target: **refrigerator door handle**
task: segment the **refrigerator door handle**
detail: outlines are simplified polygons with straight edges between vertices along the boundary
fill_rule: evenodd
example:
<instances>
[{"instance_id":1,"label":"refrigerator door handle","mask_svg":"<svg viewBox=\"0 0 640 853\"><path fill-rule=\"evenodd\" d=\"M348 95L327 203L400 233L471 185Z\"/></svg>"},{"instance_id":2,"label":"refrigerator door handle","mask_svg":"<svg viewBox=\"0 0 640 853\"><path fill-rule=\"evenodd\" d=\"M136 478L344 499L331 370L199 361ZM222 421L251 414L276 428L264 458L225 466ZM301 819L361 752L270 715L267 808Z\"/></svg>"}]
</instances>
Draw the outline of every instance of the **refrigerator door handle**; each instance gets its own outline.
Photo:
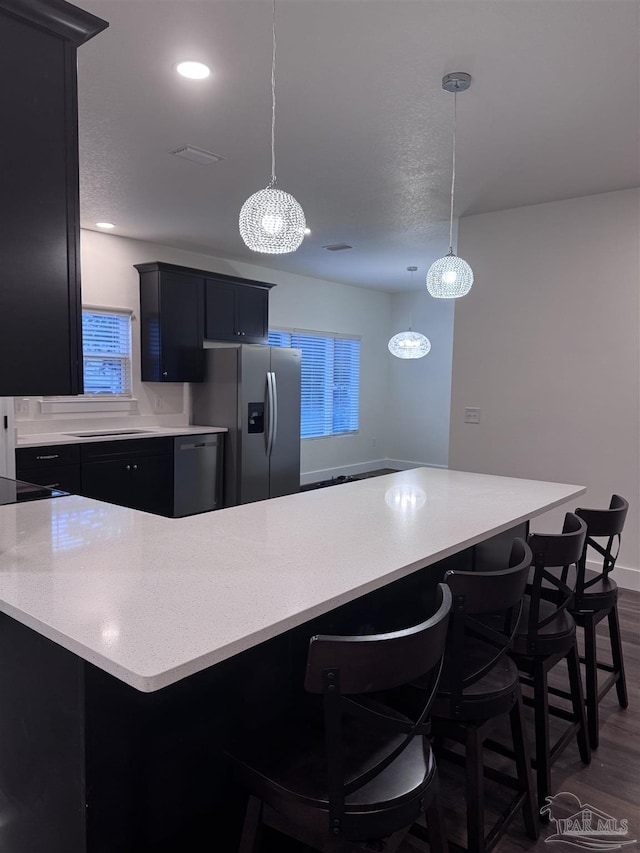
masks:
<instances>
[{"instance_id":1,"label":"refrigerator door handle","mask_svg":"<svg viewBox=\"0 0 640 853\"><path fill-rule=\"evenodd\" d=\"M276 443L278 430L278 397L277 388L276 373L272 372L272 386L273 410L271 440L271 448L269 452L269 456L272 453Z\"/></svg>"},{"instance_id":2,"label":"refrigerator door handle","mask_svg":"<svg viewBox=\"0 0 640 853\"><path fill-rule=\"evenodd\" d=\"M274 426L274 409L275 405L274 396L274 374L269 370L266 375L267 385L267 421L266 444L266 455L270 458L273 446Z\"/></svg>"}]
</instances>

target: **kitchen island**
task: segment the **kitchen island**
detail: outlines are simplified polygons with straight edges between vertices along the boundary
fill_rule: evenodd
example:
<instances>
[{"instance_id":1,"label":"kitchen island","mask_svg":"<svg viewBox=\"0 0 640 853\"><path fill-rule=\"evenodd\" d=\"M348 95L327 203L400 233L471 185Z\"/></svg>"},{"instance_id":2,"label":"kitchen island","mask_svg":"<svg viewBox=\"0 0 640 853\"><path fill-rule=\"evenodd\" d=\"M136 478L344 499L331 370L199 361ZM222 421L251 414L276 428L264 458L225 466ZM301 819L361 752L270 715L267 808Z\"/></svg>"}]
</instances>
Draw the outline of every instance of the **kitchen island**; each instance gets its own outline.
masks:
<instances>
[{"instance_id":1,"label":"kitchen island","mask_svg":"<svg viewBox=\"0 0 640 853\"><path fill-rule=\"evenodd\" d=\"M177 839L186 839L199 814L212 825L212 838L233 840L238 818L218 753L233 727L251 724L258 707L262 717L288 702L298 647L302 649L317 621L417 578L425 584L452 561L471 560L489 543L506 541L525 531L528 520L585 492L583 487L422 468L182 519L165 519L75 496L0 508L0 610L3 712L0 716L1 780L0 849L20 853L93 853L175 849Z\"/></svg>"}]
</instances>

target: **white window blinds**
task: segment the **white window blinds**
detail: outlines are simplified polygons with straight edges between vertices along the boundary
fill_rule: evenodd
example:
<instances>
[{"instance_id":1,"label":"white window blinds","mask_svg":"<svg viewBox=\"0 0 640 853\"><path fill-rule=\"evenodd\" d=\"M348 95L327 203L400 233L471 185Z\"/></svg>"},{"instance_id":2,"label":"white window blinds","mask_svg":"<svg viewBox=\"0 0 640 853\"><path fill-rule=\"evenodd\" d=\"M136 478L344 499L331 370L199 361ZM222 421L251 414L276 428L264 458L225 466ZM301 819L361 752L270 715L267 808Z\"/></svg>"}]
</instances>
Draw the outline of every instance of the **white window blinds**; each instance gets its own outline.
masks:
<instances>
[{"instance_id":1,"label":"white window blinds","mask_svg":"<svg viewBox=\"0 0 640 853\"><path fill-rule=\"evenodd\" d=\"M274 330L269 330L269 344L274 346L299 348L302 352L301 411L301 438L309 438L356 432L359 427L359 393L360 341L356 339Z\"/></svg>"},{"instance_id":2,"label":"white window blinds","mask_svg":"<svg viewBox=\"0 0 640 853\"><path fill-rule=\"evenodd\" d=\"M85 310L82 315L84 380L84 395L107 395L130 396L131 392L131 314L124 312Z\"/></svg>"}]
</instances>

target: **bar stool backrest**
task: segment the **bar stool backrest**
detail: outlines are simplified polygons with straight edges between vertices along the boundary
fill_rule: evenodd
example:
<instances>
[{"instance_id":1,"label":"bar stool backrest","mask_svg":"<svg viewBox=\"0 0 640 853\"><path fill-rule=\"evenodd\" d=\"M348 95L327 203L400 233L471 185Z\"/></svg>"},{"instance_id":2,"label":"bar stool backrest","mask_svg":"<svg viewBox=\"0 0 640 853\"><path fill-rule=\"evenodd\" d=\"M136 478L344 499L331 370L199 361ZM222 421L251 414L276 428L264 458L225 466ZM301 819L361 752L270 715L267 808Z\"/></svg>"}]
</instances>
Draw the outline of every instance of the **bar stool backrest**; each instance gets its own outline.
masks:
<instances>
[{"instance_id":1,"label":"bar stool backrest","mask_svg":"<svg viewBox=\"0 0 640 853\"><path fill-rule=\"evenodd\" d=\"M581 596L590 587L605 579L614 568L619 551L622 531L627 517L629 506L628 502L625 498L614 494L611 499L609 509L595 509L577 508L575 514L587 524L587 534L579 566L576 588L577 606L579 610ZM585 582L586 563L590 548L602 557L602 570ZM606 539L606 543L602 544L596 539Z\"/></svg>"},{"instance_id":2,"label":"bar stool backrest","mask_svg":"<svg viewBox=\"0 0 640 853\"><path fill-rule=\"evenodd\" d=\"M336 636L318 635L311 638L308 652L305 688L309 693L323 694L329 810L332 825L347 826L350 816L345 804L346 798L376 777L399 757L415 737L426 733L430 708L434 698L442 665L451 603L451 592L445 584L438 584L438 609L429 619L413 627L384 634L357 636ZM372 755L369 768L355 779L345 780L345 755L350 745L342 740L344 713L361 718L368 726L402 734L395 747L384 756ZM422 710L413 720L369 698L367 694L383 692L407 684L426 675L433 687L421 702Z\"/></svg>"},{"instance_id":3,"label":"bar stool backrest","mask_svg":"<svg viewBox=\"0 0 640 853\"><path fill-rule=\"evenodd\" d=\"M363 694L382 691L410 683L439 665L443 653L451 601L449 589L443 584L438 584L440 606L430 618L417 625L390 633L352 636L340 636L318 635L311 638L308 652L305 688L310 693L326 693L328 687L326 674L329 669L334 670L340 681L338 692L343 695Z\"/></svg>"},{"instance_id":4,"label":"bar stool backrest","mask_svg":"<svg viewBox=\"0 0 640 853\"><path fill-rule=\"evenodd\" d=\"M575 589L567 583L569 570L577 567L582 556L587 532L587 524L574 513L566 513L561 534L549 534L533 533L529 535L528 542L533 554L534 577L528 587L530 597L529 618L527 629L529 651L535 654L541 629L553 621L573 603ZM541 600L548 602L550 606L544 608L544 615L541 615ZM548 570L558 568L562 570L559 576Z\"/></svg>"},{"instance_id":5,"label":"bar stool backrest","mask_svg":"<svg viewBox=\"0 0 640 853\"><path fill-rule=\"evenodd\" d=\"M517 538L513 541L508 567L501 570L481 572L447 571L444 578L450 589L453 597L452 612L445 656L447 688L451 698L451 714L456 717L461 711L465 691L489 673L507 653L511 647L519 619L532 558L531 550L525 541ZM484 657L481 665L471 673L463 660L468 643L482 641L486 648L493 647L493 653ZM489 613L497 618L488 620L474 617L486 617Z\"/></svg>"}]
</instances>

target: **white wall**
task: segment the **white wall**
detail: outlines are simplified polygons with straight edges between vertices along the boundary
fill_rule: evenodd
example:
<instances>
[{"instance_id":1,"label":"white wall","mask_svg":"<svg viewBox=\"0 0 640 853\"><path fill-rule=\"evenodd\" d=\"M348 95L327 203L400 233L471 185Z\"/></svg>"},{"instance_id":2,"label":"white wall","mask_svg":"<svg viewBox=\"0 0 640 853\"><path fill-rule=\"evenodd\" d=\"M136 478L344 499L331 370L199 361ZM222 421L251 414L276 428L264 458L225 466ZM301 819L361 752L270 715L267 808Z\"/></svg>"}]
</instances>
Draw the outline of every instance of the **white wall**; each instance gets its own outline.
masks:
<instances>
[{"instance_id":1,"label":"white wall","mask_svg":"<svg viewBox=\"0 0 640 853\"><path fill-rule=\"evenodd\" d=\"M454 310L454 303L450 300L433 299L424 286L421 291L393 294L388 338L409 326L427 336L432 344L431 351L422 359L406 360L391 357L389 368L389 388L385 404L391 414L391 421L387 449L392 467L411 467L421 464L446 467L448 463L450 395Z\"/></svg>"},{"instance_id":2,"label":"white wall","mask_svg":"<svg viewBox=\"0 0 640 853\"><path fill-rule=\"evenodd\" d=\"M391 358L386 348L391 298L389 294L271 270L256 265L230 261L164 246L96 232L83 230L81 236L81 259L83 305L131 308L137 317L139 310L139 276L132 264L156 260L276 283L270 295L270 325L356 335L361 337L361 373L360 430L357 435L303 440L301 465L304 482L333 474L367 470L384 465L388 407L384 404L388 365ZM17 424L20 434L59 430L62 420L69 429L71 421L76 429L95 426L95 421L108 419L110 426L156 424L177 425L189 423L189 387L180 383L142 383L140 379L140 344L138 323L136 319L132 325L133 365L133 395L138 400L132 413L84 415L81 419L73 414L51 416L40 414L38 398L27 398L28 415L18 415Z\"/></svg>"},{"instance_id":3,"label":"white wall","mask_svg":"<svg viewBox=\"0 0 640 853\"><path fill-rule=\"evenodd\" d=\"M639 466L639 371L640 191L628 190L464 218L459 222L459 252L474 268L475 284L470 294L456 304L451 403L450 468L587 485L588 491L575 505L607 506L612 492L624 495L631 504L618 565L629 569L616 574L624 585L640 589L638 526L640 503ZM535 530L556 530L570 505L536 521ZM463 424L464 406L478 406L482 412L480 425Z\"/></svg>"}]
</instances>

